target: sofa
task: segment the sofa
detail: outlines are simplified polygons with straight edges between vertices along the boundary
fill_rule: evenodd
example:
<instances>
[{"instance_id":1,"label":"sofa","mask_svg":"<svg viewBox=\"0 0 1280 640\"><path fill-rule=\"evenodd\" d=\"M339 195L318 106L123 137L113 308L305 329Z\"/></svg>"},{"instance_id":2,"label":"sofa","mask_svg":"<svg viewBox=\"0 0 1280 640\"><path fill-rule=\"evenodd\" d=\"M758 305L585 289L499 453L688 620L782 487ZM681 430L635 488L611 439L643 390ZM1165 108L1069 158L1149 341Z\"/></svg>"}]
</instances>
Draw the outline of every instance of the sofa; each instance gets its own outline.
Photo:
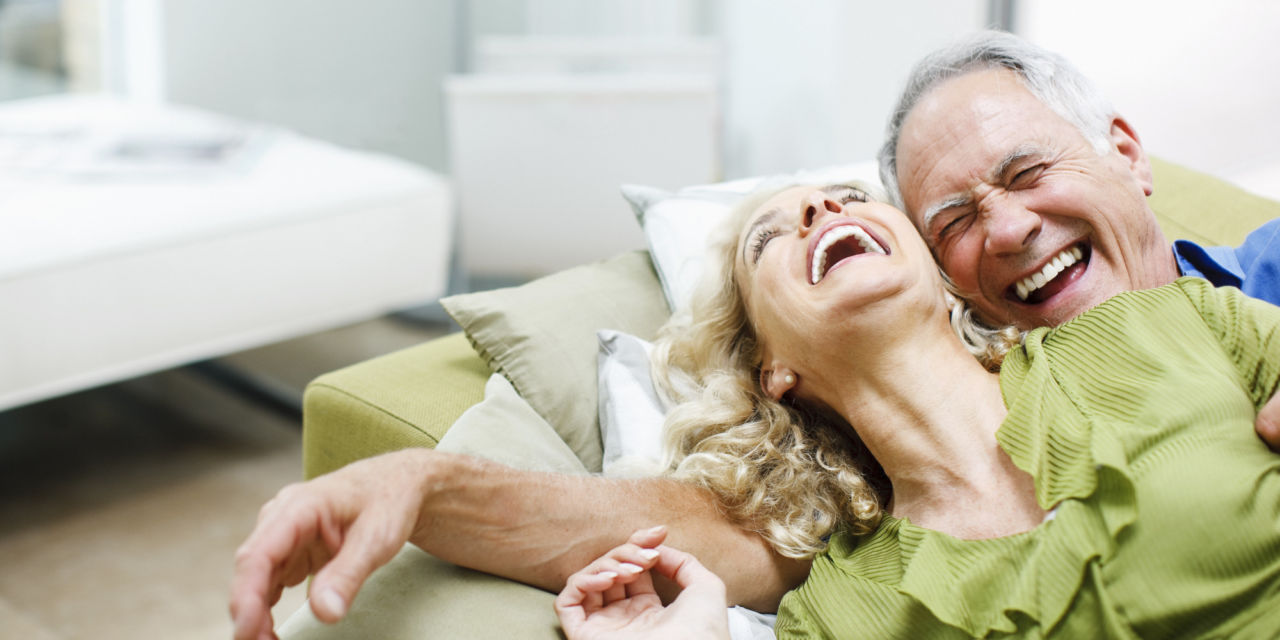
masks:
<instances>
[{"instance_id":1,"label":"sofa","mask_svg":"<svg viewBox=\"0 0 1280 640\"><path fill-rule=\"evenodd\" d=\"M648 340L668 316L669 294L647 251L633 251L602 262L571 268L519 287L454 297L444 303L464 331L323 375L310 384L305 394L303 443L305 475L310 479L361 458L407 447L433 447L488 457L514 466L570 473L599 473L602 457L596 384L597 328L617 329ZM408 545L391 563L373 575L343 622L332 627L320 624L305 606L280 626L280 636L292 639L369 638L561 638L552 606L553 594L440 561ZM1280 203L1256 196L1218 179L1153 158L1156 189L1150 201L1169 239L1184 238L1211 245L1237 245L1247 232L1280 214Z\"/></svg>"}]
</instances>

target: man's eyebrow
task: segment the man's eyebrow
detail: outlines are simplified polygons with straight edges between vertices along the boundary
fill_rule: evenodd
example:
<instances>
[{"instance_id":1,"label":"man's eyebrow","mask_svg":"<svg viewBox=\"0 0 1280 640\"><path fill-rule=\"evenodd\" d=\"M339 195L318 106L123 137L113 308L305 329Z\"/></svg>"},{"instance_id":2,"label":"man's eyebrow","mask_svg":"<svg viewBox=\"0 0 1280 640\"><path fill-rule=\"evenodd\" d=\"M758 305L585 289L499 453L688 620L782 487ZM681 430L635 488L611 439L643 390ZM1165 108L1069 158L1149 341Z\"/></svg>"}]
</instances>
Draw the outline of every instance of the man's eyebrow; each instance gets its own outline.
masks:
<instances>
[{"instance_id":1,"label":"man's eyebrow","mask_svg":"<svg viewBox=\"0 0 1280 640\"><path fill-rule=\"evenodd\" d=\"M743 237L748 241L743 243L742 250L743 264L752 264L746 254L747 249L751 246L750 240L755 234L755 230L759 227L772 221L774 218L783 213L782 208L775 208L758 217L750 226Z\"/></svg>"},{"instance_id":2,"label":"man's eyebrow","mask_svg":"<svg viewBox=\"0 0 1280 640\"><path fill-rule=\"evenodd\" d=\"M1029 157L1037 156L1043 153L1041 148L1027 144L1019 146L1010 152L1000 161L989 175L987 182L994 184L1004 183L1006 175L1019 163ZM934 218L942 212L948 209L968 205L971 201L971 196L965 195L957 195L948 198L926 209L922 217L922 229L928 229Z\"/></svg>"},{"instance_id":3,"label":"man's eyebrow","mask_svg":"<svg viewBox=\"0 0 1280 640\"><path fill-rule=\"evenodd\" d=\"M1005 156L995 168L990 175L990 181L994 183L1003 183L1005 178L1015 165L1029 157L1040 155L1042 150L1032 145L1020 145Z\"/></svg>"},{"instance_id":4,"label":"man's eyebrow","mask_svg":"<svg viewBox=\"0 0 1280 640\"><path fill-rule=\"evenodd\" d=\"M948 198L939 203L927 208L922 218L922 232L928 229L934 218L942 212L948 209L965 206L969 204L972 200L971 196L965 195L956 195Z\"/></svg>"}]
</instances>

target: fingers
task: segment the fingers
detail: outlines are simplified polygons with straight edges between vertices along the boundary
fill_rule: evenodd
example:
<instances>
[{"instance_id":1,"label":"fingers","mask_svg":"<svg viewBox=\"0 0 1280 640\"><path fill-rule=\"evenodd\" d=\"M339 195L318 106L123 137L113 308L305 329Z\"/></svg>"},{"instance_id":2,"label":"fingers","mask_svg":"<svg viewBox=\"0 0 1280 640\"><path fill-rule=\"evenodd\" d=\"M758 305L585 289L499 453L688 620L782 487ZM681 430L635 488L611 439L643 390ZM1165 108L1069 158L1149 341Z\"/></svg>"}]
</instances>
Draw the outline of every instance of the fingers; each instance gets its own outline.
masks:
<instances>
[{"instance_id":1,"label":"fingers","mask_svg":"<svg viewBox=\"0 0 1280 640\"><path fill-rule=\"evenodd\" d=\"M346 613L360 588L373 571L390 561L408 540L411 525L398 513L392 513L386 510L372 510L364 514L351 526L336 555L316 574L311 586L310 602L313 611L321 621L331 623L340 620Z\"/></svg>"},{"instance_id":2,"label":"fingers","mask_svg":"<svg viewBox=\"0 0 1280 640\"><path fill-rule=\"evenodd\" d=\"M667 529L663 524L646 529L638 530L632 534L627 542L638 547L654 548L661 544L665 539L667 535ZM1278 413L1280 413L1280 407L1278 407Z\"/></svg>"},{"instance_id":3,"label":"fingers","mask_svg":"<svg viewBox=\"0 0 1280 640\"><path fill-rule=\"evenodd\" d=\"M1273 451L1280 452L1280 393L1270 399L1258 413L1255 424L1256 430L1259 436Z\"/></svg>"},{"instance_id":4,"label":"fingers","mask_svg":"<svg viewBox=\"0 0 1280 640\"><path fill-rule=\"evenodd\" d=\"M638 547L629 543L613 549L587 567L583 572L596 573L606 572L616 574L615 583L618 589L606 593L605 601L607 602L621 598L631 591L624 588L637 582L656 561L659 554L657 550ZM650 592L651 586L643 590Z\"/></svg>"},{"instance_id":5,"label":"fingers","mask_svg":"<svg viewBox=\"0 0 1280 640\"><path fill-rule=\"evenodd\" d=\"M555 599L554 606L567 637L577 637L577 632L588 616L602 608L602 592L612 586L617 575L612 572L591 573L584 570L570 576L565 586Z\"/></svg>"},{"instance_id":6,"label":"fingers","mask_svg":"<svg viewBox=\"0 0 1280 640\"><path fill-rule=\"evenodd\" d=\"M261 535L255 540L247 541L237 553L231 588L230 610L235 627L237 640L261 637L261 629L271 630L270 607L278 600L281 589L286 585L280 571L283 565L293 564L295 553L294 545L297 540L306 537L307 531L303 528Z\"/></svg>"},{"instance_id":7,"label":"fingers","mask_svg":"<svg viewBox=\"0 0 1280 640\"><path fill-rule=\"evenodd\" d=\"M614 585L619 575L611 571L601 571L599 572L579 572L570 577L565 587L558 596L556 600L558 607L562 605L569 606L584 605L591 609L590 598L593 594L597 596Z\"/></svg>"},{"instance_id":8,"label":"fingers","mask_svg":"<svg viewBox=\"0 0 1280 640\"><path fill-rule=\"evenodd\" d=\"M320 620L333 623L345 614L358 590L373 570L390 560L408 539L421 505L421 496L388 482L389 477L411 477L421 471L418 453L407 451L361 461L318 479L285 487L261 509L256 526L237 554L231 589L230 608L238 640L271 636L270 606L278 599L281 588L297 584L315 572L310 604Z\"/></svg>"},{"instance_id":9,"label":"fingers","mask_svg":"<svg viewBox=\"0 0 1280 640\"><path fill-rule=\"evenodd\" d=\"M722 599L725 592L725 587L722 580L703 565L691 554L668 547L658 547L659 554L653 570L674 581L684 590L694 589L712 594L719 593Z\"/></svg>"},{"instance_id":10,"label":"fingers","mask_svg":"<svg viewBox=\"0 0 1280 640\"><path fill-rule=\"evenodd\" d=\"M327 546L320 539L320 513L325 509L298 484L285 488L260 510L257 525L237 552L231 587L230 609L237 640L270 636L272 625L270 608L278 599L283 588L300 582L328 558Z\"/></svg>"},{"instance_id":11,"label":"fingers","mask_svg":"<svg viewBox=\"0 0 1280 640\"><path fill-rule=\"evenodd\" d=\"M660 526L635 532L626 543L610 550L581 570L570 576L557 599L557 609L577 607L585 608L588 614L608 603L639 593L652 593L652 582L646 579L634 588L627 587L636 583L658 558L659 552L651 547L659 545L666 535L665 527Z\"/></svg>"},{"instance_id":12,"label":"fingers","mask_svg":"<svg viewBox=\"0 0 1280 640\"><path fill-rule=\"evenodd\" d=\"M631 582L625 578L636 575L652 567L659 554L655 549L665 540L667 533L665 526L659 525L648 529L639 530L632 534L627 542L608 551L591 566L598 566L600 570L610 570L618 572L625 582Z\"/></svg>"}]
</instances>

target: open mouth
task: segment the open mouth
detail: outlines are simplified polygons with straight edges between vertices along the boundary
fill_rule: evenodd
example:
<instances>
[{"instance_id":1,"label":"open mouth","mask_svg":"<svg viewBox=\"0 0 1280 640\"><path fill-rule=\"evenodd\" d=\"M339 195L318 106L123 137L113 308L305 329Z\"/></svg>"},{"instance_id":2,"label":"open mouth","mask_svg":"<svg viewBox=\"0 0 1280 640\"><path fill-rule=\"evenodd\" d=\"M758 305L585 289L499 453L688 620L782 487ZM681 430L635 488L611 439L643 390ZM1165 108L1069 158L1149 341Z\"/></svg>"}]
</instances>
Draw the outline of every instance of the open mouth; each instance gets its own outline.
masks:
<instances>
[{"instance_id":1,"label":"open mouth","mask_svg":"<svg viewBox=\"0 0 1280 640\"><path fill-rule=\"evenodd\" d=\"M872 233L854 221L842 221L826 226L810 246L809 259L810 284L817 284L829 272L843 261L861 255L870 253L888 256L888 249Z\"/></svg>"},{"instance_id":2,"label":"open mouth","mask_svg":"<svg viewBox=\"0 0 1280 640\"><path fill-rule=\"evenodd\" d=\"M1042 267L1039 271L1016 282L1005 292L1007 296L1026 304L1039 304L1060 292L1086 269L1090 255L1090 247L1086 244L1080 243L1065 249Z\"/></svg>"}]
</instances>

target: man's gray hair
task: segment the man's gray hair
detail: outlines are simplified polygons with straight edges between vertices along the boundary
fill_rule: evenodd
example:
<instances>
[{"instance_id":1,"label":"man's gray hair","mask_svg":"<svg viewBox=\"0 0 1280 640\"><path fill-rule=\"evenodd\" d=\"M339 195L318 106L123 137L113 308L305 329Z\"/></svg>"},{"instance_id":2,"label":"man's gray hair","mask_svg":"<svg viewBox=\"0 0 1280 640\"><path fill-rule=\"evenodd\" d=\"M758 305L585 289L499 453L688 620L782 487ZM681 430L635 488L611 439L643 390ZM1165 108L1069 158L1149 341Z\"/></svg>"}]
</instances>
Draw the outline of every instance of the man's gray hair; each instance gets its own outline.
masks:
<instances>
[{"instance_id":1,"label":"man's gray hair","mask_svg":"<svg viewBox=\"0 0 1280 640\"><path fill-rule=\"evenodd\" d=\"M887 126L885 140L878 156L881 181L889 195L900 208L904 206L897 173L897 149L904 121L921 98L940 82L974 71L1003 68L1015 72L1027 89L1045 105L1077 127L1099 153L1105 153L1109 145L1109 131L1114 108L1098 88L1063 57L1006 32L986 31L929 54L914 67Z\"/></svg>"}]
</instances>

